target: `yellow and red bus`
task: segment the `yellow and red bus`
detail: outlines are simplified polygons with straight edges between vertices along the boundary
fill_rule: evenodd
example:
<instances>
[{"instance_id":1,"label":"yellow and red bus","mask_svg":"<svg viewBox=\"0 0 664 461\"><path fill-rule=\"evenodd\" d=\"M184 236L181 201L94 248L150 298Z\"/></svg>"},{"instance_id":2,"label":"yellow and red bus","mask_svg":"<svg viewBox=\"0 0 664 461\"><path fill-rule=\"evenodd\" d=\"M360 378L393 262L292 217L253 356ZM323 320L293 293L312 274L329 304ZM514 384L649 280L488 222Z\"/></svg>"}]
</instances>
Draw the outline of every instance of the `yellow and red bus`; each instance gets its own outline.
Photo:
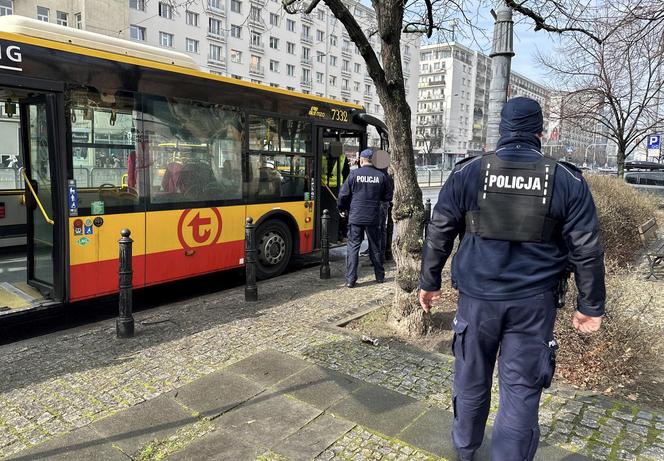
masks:
<instances>
[{"instance_id":1,"label":"yellow and red bus","mask_svg":"<svg viewBox=\"0 0 664 461\"><path fill-rule=\"evenodd\" d=\"M244 220L250 215L257 224L258 276L265 279L282 273L294 255L310 253L318 247L318 222L323 207L334 209L334 196L343 178L334 181L335 187L321 185L321 162L333 162L349 144L360 150L367 145L367 126L374 125L384 134L384 125L357 105L202 72L188 55L16 16L0 17L0 126L10 134L3 142L11 152L11 140L15 138L13 165L2 164L7 177L16 176L15 188L0 190L0 198L10 205L1 209L0 230L8 212L25 226L25 246L21 254L8 253L13 265L24 261L24 270L0 270L0 318L42 307L75 302L116 293L118 285L118 241L121 229L130 228L133 242L133 284L137 288L243 266ZM325 168L339 175L343 168Z\"/></svg>"}]
</instances>

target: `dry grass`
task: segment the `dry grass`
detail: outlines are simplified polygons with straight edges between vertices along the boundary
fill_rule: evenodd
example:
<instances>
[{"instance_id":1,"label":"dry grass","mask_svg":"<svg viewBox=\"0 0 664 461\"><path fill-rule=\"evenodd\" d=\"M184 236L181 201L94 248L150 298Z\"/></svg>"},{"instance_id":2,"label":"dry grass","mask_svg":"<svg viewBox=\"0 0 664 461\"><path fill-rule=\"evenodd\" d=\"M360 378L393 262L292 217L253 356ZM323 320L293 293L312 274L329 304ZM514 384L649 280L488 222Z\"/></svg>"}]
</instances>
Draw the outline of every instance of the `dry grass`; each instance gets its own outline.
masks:
<instances>
[{"instance_id":1,"label":"dry grass","mask_svg":"<svg viewBox=\"0 0 664 461\"><path fill-rule=\"evenodd\" d=\"M637 227L654 216L657 204L655 199L634 189L618 178L609 176L592 175L587 178L597 208L605 251L606 258L623 268L634 261L635 255L639 252L641 244Z\"/></svg>"}]
</instances>

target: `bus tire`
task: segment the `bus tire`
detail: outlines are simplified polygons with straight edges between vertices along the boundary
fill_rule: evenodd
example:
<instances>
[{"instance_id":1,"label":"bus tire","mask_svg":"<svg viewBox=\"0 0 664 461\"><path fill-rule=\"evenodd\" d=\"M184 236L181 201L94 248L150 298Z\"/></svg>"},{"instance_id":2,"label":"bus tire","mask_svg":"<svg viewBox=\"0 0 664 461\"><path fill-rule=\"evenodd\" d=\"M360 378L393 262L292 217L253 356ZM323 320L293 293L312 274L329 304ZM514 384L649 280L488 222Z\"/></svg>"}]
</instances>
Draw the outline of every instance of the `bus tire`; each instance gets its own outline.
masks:
<instances>
[{"instance_id":1,"label":"bus tire","mask_svg":"<svg viewBox=\"0 0 664 461\"><path fill-rule=\"evenodd\" d=\"M264 223L259 226L256 233L257 261L256 267L257 279L262 280L277 276L283 273L288 266L293 252L293 239L288 226L282 221L275 218Z\"/></svg>"}]
</instances>

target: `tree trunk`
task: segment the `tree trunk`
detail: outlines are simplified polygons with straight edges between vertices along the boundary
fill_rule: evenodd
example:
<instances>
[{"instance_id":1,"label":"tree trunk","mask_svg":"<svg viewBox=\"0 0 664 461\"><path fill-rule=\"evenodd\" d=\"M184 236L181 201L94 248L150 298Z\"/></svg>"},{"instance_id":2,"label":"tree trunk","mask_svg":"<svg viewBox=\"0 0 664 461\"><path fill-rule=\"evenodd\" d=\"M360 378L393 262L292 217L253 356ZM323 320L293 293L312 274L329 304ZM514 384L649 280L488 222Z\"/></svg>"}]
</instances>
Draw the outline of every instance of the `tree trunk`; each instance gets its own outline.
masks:
<instances>
[{"instance_id":1,"label":"tree trunk","mask_svg":"<svg viewBox=\"0 0 664 461\"><path fill-rule=\"evenodd\" d=\"M616 156L616 160L618 171L618 177L622 178L624 176L625 158L625 152L626 150L624 146L618 145L617 153Z\"/></svg>"}]
</instances>

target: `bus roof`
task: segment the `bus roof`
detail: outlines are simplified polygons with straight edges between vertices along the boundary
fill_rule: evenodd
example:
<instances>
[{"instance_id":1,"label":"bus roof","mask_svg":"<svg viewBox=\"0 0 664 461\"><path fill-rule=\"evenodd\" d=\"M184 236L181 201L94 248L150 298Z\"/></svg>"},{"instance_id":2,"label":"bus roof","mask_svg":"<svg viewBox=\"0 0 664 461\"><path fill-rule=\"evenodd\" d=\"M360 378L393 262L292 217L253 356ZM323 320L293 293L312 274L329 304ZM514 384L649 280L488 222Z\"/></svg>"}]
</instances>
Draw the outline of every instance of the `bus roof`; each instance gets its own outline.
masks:
<instances>
[{"instance_id":1,"label":"bus roof","mask_svg":"<svg viewBox=\"0 0 664 461\"><path fill-rule=\"evenodd\" d=\"M30 38L26 42L49 48L53 48L69 52L139 65L232 84L285 95L324 102L334 105L362 109L362 106L348 102L306 94L288 90L212 74L201 70L196 62L186 54L112 37L15 15L0 16L0 39L5 34Z\"/></svg>"},{"instance_id":2,"label":"bus roof","mask_svg":"<svg viewBox=\"0 0 664 461\"><path fill-rule=\"evenodd\" d=\"M63 26L21 16L9 15L0 18L0 30L5 32L88 48L137 58L151 61L199 70L199 67L191 57L183 53L163 49L118 38L111 37L96 33Z\"/></svg>"}]
</instances>

